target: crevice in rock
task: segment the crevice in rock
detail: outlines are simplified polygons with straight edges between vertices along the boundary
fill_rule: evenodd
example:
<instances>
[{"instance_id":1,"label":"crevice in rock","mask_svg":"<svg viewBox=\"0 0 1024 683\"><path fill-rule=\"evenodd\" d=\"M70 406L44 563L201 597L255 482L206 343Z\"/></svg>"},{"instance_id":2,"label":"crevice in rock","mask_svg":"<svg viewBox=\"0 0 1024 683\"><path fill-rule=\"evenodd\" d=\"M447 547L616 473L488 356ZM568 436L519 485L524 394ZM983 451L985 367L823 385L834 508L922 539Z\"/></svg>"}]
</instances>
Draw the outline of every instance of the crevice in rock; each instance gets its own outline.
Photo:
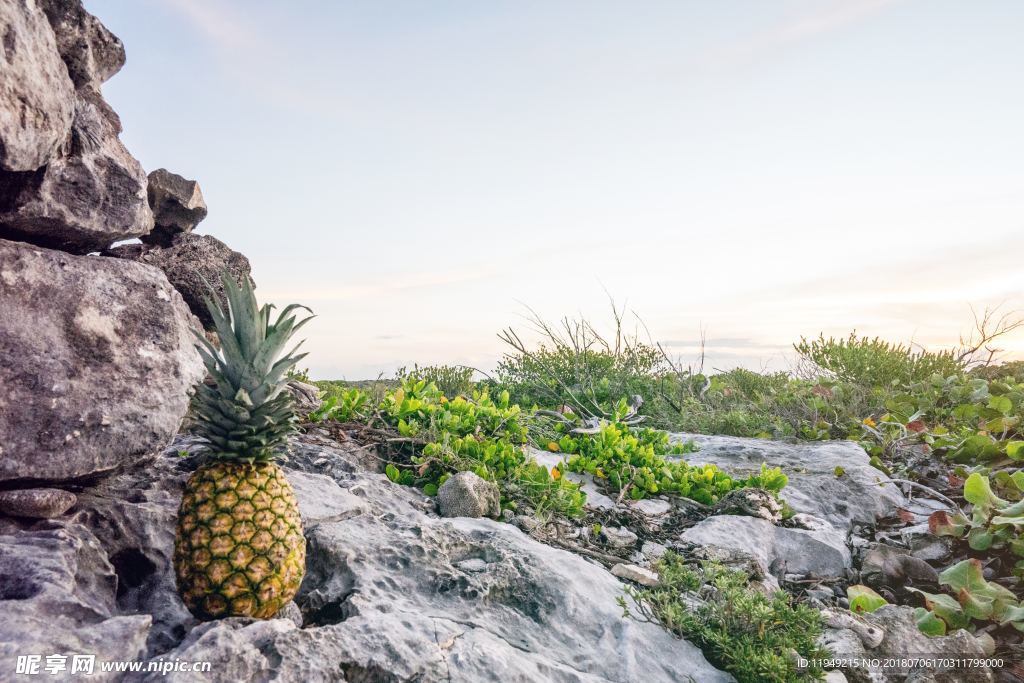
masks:
<instances>
[{"instance_id":1,"label":"crevice in rock","mask_svg":"<svg viewBox=\"0 0 1024 683\"><path fill-rule=\"evenodd\" d=\"M119 551L109 558L118 578L117 595L118 599L123 598L129 590L139 587L154 574L157 568L156 564L145 555L140 549L129 548Z\"/></svg>"},{"instance_id":2,"label":"crevice in rock","mask_svg":"<svg viewBox=\"0 0 1024 683\"><path fill-rule=\"evenodd\" d=\"M400 683L403 679L390 672L376 665L371 664L367 666L354 663L342 663L341 668L344 675L344 680L350 683Z\"/></svg>"},{"instance_id":3,"label":"crevice in rock","mask_svg":"<svg viewBox=\"0 0 1024 683\"><path fill-rule=\"evenodd\" d=\"M355 591L351 591L335 599L327 602L312 610L308 614L304 611L303 628L324 626L341 623L350 617L353 613L347 604L349 598Z\"/></svg>"}]
</instances>

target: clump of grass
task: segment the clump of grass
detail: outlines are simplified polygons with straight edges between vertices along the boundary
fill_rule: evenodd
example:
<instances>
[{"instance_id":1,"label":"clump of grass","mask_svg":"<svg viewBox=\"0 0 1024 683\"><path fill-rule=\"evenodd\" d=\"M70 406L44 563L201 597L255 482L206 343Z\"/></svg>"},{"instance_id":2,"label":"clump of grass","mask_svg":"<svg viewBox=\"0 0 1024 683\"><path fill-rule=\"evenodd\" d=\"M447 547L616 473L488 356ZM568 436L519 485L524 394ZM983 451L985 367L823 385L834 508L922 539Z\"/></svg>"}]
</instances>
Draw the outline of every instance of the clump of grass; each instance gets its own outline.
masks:
<instances>
[{"instance_id":1,"label":"clump of grass","mask_svg":"<svg viewBox=\"0 0 1024 683\"><path fill-rule=\"evenodd\" d=\"M712 664L733 674L740 683L784 682L822 679L823 670L812 666L798 667L798 657L811 661L831 656L818 642L823 628L818 610L793 602L791 597L781 591L769 596L751 587L748 574L712 563L695 566L686 564L679 555L669 552L655 566L662 580L657 587L627 589L643 616L659 623L678 636L697 644ZM624 597L621 602L628 615L629 610Z\"/></svg>"}]
</instances>

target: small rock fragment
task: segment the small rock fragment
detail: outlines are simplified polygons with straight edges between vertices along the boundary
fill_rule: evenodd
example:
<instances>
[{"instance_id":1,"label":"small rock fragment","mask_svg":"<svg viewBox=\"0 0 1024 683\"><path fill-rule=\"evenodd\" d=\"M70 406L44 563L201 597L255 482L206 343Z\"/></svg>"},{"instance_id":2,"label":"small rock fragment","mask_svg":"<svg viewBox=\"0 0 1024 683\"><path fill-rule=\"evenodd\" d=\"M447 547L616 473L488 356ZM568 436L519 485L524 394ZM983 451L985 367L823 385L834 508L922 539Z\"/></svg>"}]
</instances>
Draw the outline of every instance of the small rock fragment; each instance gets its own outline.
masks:
<instances>
[{"instance_id":1,"label":"small rock fragment","mask_svg":"<svg viewBox=\"0 0 1024 683\"><path fill-rule=\"evenodd\" d=\"M644 586L653 587L659 585L660 581L659 575L655 572L638 566L633 564L620 563L613 566L611 572L614 576L637 583Z\"/></svg>"},{"instance_id":2,"label":"small rock fragment","mask_svg":"<svg viewBox=\"0 0 1024 683\"><path fill-rule=\"evenodd\" d=\"M297 604L293 601L290 601L273 617L277 619L286 619L291 621L296 627L301 628L303 625L303 616L301 611Z\"/></svg>"},{"instance_id":3,"label":"small rock fragment","mask_svg":"<svg viewBox=\"0 0 1024 683\"><path fill-rule=\"evenodd\" d=\"M641 553L650 560L656 560L662 557L667 552L668 548L662 544L651 541L645 541L641 548Z\"/></svg>"},{"instance_id":4,"label":"small rock fragment","mask_svg":"<svg viewBox=\"0 0 1024 683\"><path fill-rule=\"evenodd\" d=\"M58 517L70 509L77 501L77 495L61 489L49 488L33 488L4 491L0 492L0 513L18 517L45 519Z\"/></svg>"},{"instance_id":5,"label":"small rock fragment","mask_svg":"<svg viewBox=\"0 0 1024 683\"><path fill-rule=\"evenodd\" d=\"M626 527L604 527L600 534L608 545L614 548L628 548L634 546L638 540L638 536Z\"/></svg>"},{"instance_id":6,"label":"small rock fragment","mask_svg":"<svg viewBox=\"0 0 1024 683\"><path fill-rule=\"evenodd\" d=\"M191 232L207 215L208 209L198 182L186 178L161 168L148 174L148 201L154 216L155 226L150 233L140 238L144 243L169 247L176 235Z\"/></svg>"},{"instance_id":7,"label":"small rock fragment","mask_svg":"<svg viewBox=\"0 0 1024 683\"><path fill-rule=\"evenodd\" d=\"M498 518L501 514L499 489L494 483L483 479L473 472L465 471L452 476L440 487L436 496L440 513L444 517L485 517Z\"/></svg>"},{"instance_id":8,"label":"small rock fragment","mask_svg":"<svg viewBox=\"0 0 1024 683\"><path fill-rule=\"evenodd\" d=\"M713 506L712 515L732 515L756 517L775 523L781 520L782 505L772 494L761 489L752 488L734 489L725 495Z\"/></svg>"}]
</instances>

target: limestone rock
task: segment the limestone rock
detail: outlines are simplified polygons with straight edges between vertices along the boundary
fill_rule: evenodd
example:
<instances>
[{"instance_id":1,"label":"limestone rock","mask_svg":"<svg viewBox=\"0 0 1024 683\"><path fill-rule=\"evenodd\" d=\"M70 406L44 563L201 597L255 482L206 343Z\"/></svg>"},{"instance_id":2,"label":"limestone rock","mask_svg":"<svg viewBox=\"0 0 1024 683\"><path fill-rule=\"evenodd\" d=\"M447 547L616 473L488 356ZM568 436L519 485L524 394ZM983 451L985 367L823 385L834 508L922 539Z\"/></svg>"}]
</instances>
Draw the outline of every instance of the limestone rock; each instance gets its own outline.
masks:
<instances>
[{"instance_id":1,"label":"limestone rock","mask_svg":"<svg viewBox=\"0 0 1024 683\"><path fill-rule=\"evenodd\" d=\"M76 256L0 239L0 309L5 313L0 338L0 481L21 483L69 481L93 476L149 458L165 446L176 431L189 404L188 390L205 375L202 362L193 345L190 327L196 323L179 296L159 270L138 264L106 258Z\"/></svg>"},{"instance_id":2,"label":"limestone rock","mask_svg":"<svg viewBox=\"0 0 1024 683\"><path fill-rule=\"evenodd\" d=\"M248 259L212 236L187 233L176 236L170 246L165 247L136 244L121 245L105 251L104 255L136 261L157 267L163 271L173 286L178 290L193 313L200 319L205 329L214 330L213 321L203 300L210 295L211 286L222 307L226 310L227 302L220 276L225 270L237 283L249 277L251 269Z\"/></svg>"},{"instance_id":3,"label":"limestone rock","mask_svg":"<svg viewBox=\"0 0 1024 683\"><path fill-rule=\"evenodd\" d=\"M75 494L61 489L47 488L31 488L0 491L0 513L16 517L46 519L61 516L75 504L77 500Z\"/></svg>"},{"instance_id":4,"label":"limestone rock","mask_svg":"<svg viewBox=\"0 0 1024 683\"><path fill-rule=\"evenodd\" d=\"M939 579L938 572L925 561L897 548L882 544L876 544L864 554L861 564L862 581L875 586L903 587L908 585L913 586L924 586L929 590L938 585Z\"/></svg>"},{"instance_id":5,"label":"limestone rock","mask_svg":"<svg viewBox=\"0 0 1024 683\"><path fill-rule=\"evenodd\" d=\"M768 492L761 489L751 488L729 490L714 506L711 515L736 515L757 517L776 524L781 518L782 505Z\"/></svg>"},{"instance_id":6,"label":"limestone rock","mask_svg":"<svg viewBox=\"0 0 1024 683\"><path fill-rule=\"evenodd\" d=\"M42 10L31 0L13 0L0 4L0 150L0 205L4 204L4 195L8 193L7 185L23 173L30 173L45 165L54 157L69 135L74 111L74 88L59 54L53 33Z\"/></svg>"},{"instance_id":7,"label":"limestone rock","mask_svg":"<svg viewBox=\"0 0 1024 683\"><path fill-rule=\"evenodd\" d=\"M303 624L303 616L299 607L294 601L290 601L273 617L276 619L285 619L292 622L297 627L301 628Z\"/></svg>"},{"instance_id":8,"label":"limestone rock","mask_svg":"<svg viewBox=\"0 0 1024 683\"><path fill-rule=\"evenodd\" d=\"M679 540L705 548L723 551L731 556L736 553L751 558L764 573L780 575L784 572L803 575L812 574L819 578L842 578L851 566L851 554L846 544L844 535L834 530L810 531L778 527L763 519L744 516L721 515L710 517L683 532Z\"/></svg>"},{"instance_id":9,"label":"limestone rock","mask_svg":"<svg viewBox=\"0 0 1024 683\"><path fill-rule=\"evenodd\" d=\"M102 660L138 659L145 656L145 638L151 622L150 615L120 615L113 609L118 579L98 540L89 530L77 524L23 528L0 519L0 600L3 604L3 617L0 621L0 661L6 667L13 667L17 656L28 654L91 654ZM97 680L115 680L97 675Z\"/></svg>"},{"instance_id":10,"label":"limestone rock","mask_svg":"<svg viewBox=\"0 0 1024 683\"><path fill-rule=\"evenodd\" d=\"M489 517L496 518L501 515L500 502L500 493L495 483L484 480L474 473L466 471L451 476L439 489L436 496L440 514L444 517Z\"/></svg>"},{"instance_id":11,"label":"limestone rock","mask_svg":"<svg viewBox=\"0 0 1024 683\"><path fill-rule=\"evenodd\" d=\"M638 540L637 534L625 527L604 527L601 531L600 536L610 547L619 549L630 548L636 544Z\"/></svg>"},{"instance_id":12,"label":"limestone rock","mask_svg":"<svg viewBox=\"0 0 1024 683\"><path fill-rule=\"evenodd\" d=\"M291 394L295 400L296 410L300 416L304 416L320 408L323 403L320 397L320 389L313 385L296 380L292 380L287 383L285 390Z\"/></svg>"},{"instance_id":13,"label":"limestone rock","mask_svg":"<svg viewBox=\"0 0 1024 683\"><path fill-rule=\"evenodd\" d=\"M662 499L653 499L647 498L636 501L631 501L627 504L631 509L636 510L649 517L657 518L666 515L673 510L673 506L669 501Z\"/></svg>"},{"instance_id":14,"label":"limestone rock","mask_svg":"<svg viewBox=\"0 0 1024 683\"><path fill-rule=\"evenodd\" d=\"M1 179L5 188L0 193L0 238L30 242L42 246L80 254L103 250L116 241L144 235L152 229L153 219L146 197L146 177L139 163L128 152L118 138L120 123L96 91L80 90L74 99L74 116L68 148L37 171L7 175Z\"/></svg>"},{"instance_id":15,"label":"limestone rock","mask_svg":"<svg viewBox=\"0 0 1024 683\"><path fill-rule=\"evenodd\" d=\"M273 620L229 619L201 624L189 615L176 595L172 566L174 520L184 479L200 457L178 458L179 450L202 451L194 442L180 436L155 463L111 476L82 493L72 518L37 523L54 526L47 530L27 529L0 518L0 596L7 601L0 625L0 661L24 651L98 653L102 659L206 660L212 663L211 681L274 680L281 683L348 680L492 681L552 680L594 683L625 680L725 682L733 679L710 665L697 648L651 623L624 618L618 603L622 584L603 568L570 553L536 542L511 526L484 519L442 519L424 511L421 494L366 469L360 449L309 434L297 435L284 465L301 507L309 543L307 578L296 600L303 619L292 609ZM154 674L130 680L192 681L190 673Z\"/></svg>"},{"instance_id":16,"label":"limestone rock","mask_svg":"<svg viewBox=\"0 0 1024 683\"><path fill-rule=\"evenodd\" d=\"M895 514L897 508L906 505L904 496L885 474L871 466L864 449L852 441L833 441L795 444L778 441L725 436L710 436L690 434L672 434L673 441L693 441L699 446L699 451L685 456L686 462L715 464L725 471L737 475L756 473L764 462L773 467L781 467L790 480L780 495L798 513L808 513L828 522L831 527L844 532L849 531L855 522L874 523L877 519ZM837 465L846 472L840 478L835 475Z\"/></svg>"},{"instance_id":17,"label":"limestone rock","mask_svg":"<svg viewBox=\"0 0 1024 683\"><path fill-rule=\"evenodd\" d=\"M620 563L612 567L611 572L614 576L637 583L641 585L651 587L659 585L660 581L659 575L655 572L633 564Z\"/></svg>"},{"instance_id":18,"label":"limestone rock","mask_svg":"<svg viewBox=\"0 0 1024 683\"><path fill-rule=\"evenodd\" d=\"M963 658L983 659L986 655L983 645L967 631L960 629L942 637L928 637L919 630L913 617L913 608L906 606L886 605L871 613L863 615L864 621L880 629L884 634L880 644L864 653L863 644L858 645L857 638L850 638L846 630L826 633L825 640L828 646L837 657L877 658L883 661L889 658L950 659ZM987 683L993 680L992 672L984 668L962 668L948 671L885 671L888 680L927 680L939 683ZM880 680L872 677L873 672L865 668L851 668L843 670L849 679L854 682Z\"/></svg>"},{"instance_id":19,"label":"limestone rock","mask_svg":"<svg viewBox=\"0 0 1024 683\"><path fill-rule=\"evenodd\" d=\"M90 88L98 92L101 85L121 69L125 62L125 50L122 42L105 27L99 20L84 9L80 0L37 0L47 17L55 35L57 48L71 78L77 88Z\"/></svg>"},{"instance_id":20,"label":"limestone rock","mask_svg":"<svg viewBox=\"0 0 1024 683\"><path fill-rule=\"evenodd\" d=\"M189 233L207 216L208 210L198 182L184 178L165 169L157 169L148 175L148 202L153 213L155 226L152 232L141 238L144 243L169 247L176 236L183 233Z\"/></svg>"}]
</instances>

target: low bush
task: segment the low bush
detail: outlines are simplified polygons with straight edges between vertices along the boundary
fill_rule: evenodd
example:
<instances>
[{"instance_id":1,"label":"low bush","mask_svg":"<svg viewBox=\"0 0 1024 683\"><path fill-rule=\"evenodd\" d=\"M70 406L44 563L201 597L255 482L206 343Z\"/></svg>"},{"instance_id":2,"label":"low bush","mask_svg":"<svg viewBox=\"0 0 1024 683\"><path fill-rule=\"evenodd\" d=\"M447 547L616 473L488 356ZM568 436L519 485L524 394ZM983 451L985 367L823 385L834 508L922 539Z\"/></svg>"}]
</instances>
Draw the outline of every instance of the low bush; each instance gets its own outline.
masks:
<instances>
[{"instance_id":1,"label":"low bush","mask_svg":"<svg viewBox=\"0 0 1024 683\"><path fill-rule=\"evenodd\" d=\"M473 368L462 366L439 365L425 366L414 365L411 370L404 367L398 369L395 374L396 380L400 383L406 380L424 380L429 383L433 383L446 397L453 398L461 395L470 396L476 387L473 377L474 372Z\"/></svg>"},{"instance_id":2,"label":"low bush","mask_svg":"<svg viewBox=\"0 0 1024 683\"><path fill-rule=\"evenodd\" d=\"M635 500L658 494L675 494L709 505L733 489L753 486L777 493L786 485L787 479L778 468L763 467L760 474L749 478L734 478L713 465L691 466L680 457L696 450L692 442L671 444L668 433L647 428L637 429L617 421L602 423L595 434L573 434L565 423L556 424L556 429L562 437L548 444L548 450L565 454L564 467L570 471L590 474L613 493ZM627 407L621 402L614 416L621 417Z\"/></svg>"},{"instance_id":3,"label":"low bush","mask_svg":"<svg viewBox=\"0 0 1024 683\"><path fill-rule=\"evenodd\" d=\"M817 642L823 627L818 609L794 603L791 597L781 591L769 596L749 586L749 575L711 563L705 563L698 567L686 564L680 556L668 551L655 566L660 576L660 585L652 588L630 588L626 590L643 616L659 623L678 636L697 644L712 664L733 674L740 683L783 682L821 679L824 672L812 662L832 656ZM794 655L805 658L811 665L801 669ZM629 614L628 602L622 598L623 609Z\"/></svg>"},{"instance_id":4,"label":"low bush","mask_svg":"<svg viewBox=\"0 0 1024 683\"><path fill-rule=\"evenodd\" d=\"M844 339L826 338L822 335L809 341L805 338L793 346L801 358L812 365L815 376L833 376L837 379L866 387L900 385L924 380L935 374L947 376L964 372L964 363L959 353L952 350L933 352L917 350L902 344L894 344L877 338L859 337L854 332Z\"/></svg>"}]
</instances>

